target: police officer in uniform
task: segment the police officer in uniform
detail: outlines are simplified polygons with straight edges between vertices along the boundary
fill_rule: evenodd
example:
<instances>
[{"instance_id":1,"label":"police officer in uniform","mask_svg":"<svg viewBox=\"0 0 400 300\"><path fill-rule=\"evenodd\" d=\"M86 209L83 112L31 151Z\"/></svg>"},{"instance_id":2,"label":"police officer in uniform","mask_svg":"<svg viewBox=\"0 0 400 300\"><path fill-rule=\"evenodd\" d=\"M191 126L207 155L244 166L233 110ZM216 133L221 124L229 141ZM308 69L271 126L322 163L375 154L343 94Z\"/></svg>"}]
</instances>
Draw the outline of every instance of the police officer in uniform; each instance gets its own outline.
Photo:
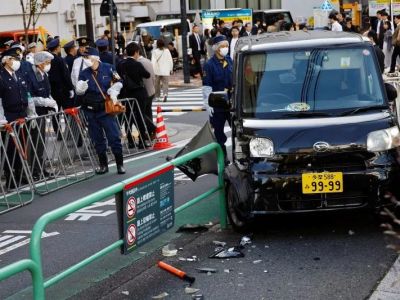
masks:
<instances>
[{"instance_id":1,"label":"police officer in uniform","mask_svg":"<svg viewBox=\"0 0 400 300\"><path fill-rule=\"evenodd\" d=\"M101 63L98 50L89 46L84 54L85 63L88 67L80 73L79 80L76 85L76 92L82 99L82 107L88 123L89 134L95 146L96 151L98 155L100 167L96 169L96 174L104 174L108 172L107 143L111 148L116 160L118 174L124 174L122 147L120 136L120 129L118 125L116 117L106 114L103 95L108 94L114 102L118 101L117 98L123 86L113 68L110 64Z\"/></svg>"},{"instance_id":2,"label":"police officer in uniform","mask_svg":"<svg viewBox=\"0 0 400 300\"><path fill-rule=\"evenodd\" d=\"M108 40L102 39L98 39L95 43L98 49L100 56L100 58L101 62L106 63L113 65L113 58L112 53L108 51Z\"/></svg>"},{"instance_id":3,"label":"police officer in uniform","mask_svg":"<svg viewBox=\"0 0 400 300\"><path fill-rule=\"evenodd\" d=\"M75 44L75 41L71 41L67 43L63 47L66 54L66 55L64 58L64 60L68 67L69 74L71 74L73 66L74 61L77 55L77 48Z\"/></svg>"},{"instance_id":4,"label":"police officer in uniform","mask_svg":"<svg viewBox=\"0 0 400 300\"><path fill-rule=\"evenodd\" d=\"M20 56L22 52L20 48L17 47L11 48L3 52L1 57L0 78L0 125L13 122L18 119L27 117L28 99L28 82L19 69L21 65ZM16 148L11 138L9 139L7 149L7 155L9 163L5 163L4 168L8 188L13 188L23 180L21 172L22 168L22 164L18 154L16 152ZM14 175L15 181L11 177L12 173Z\"/></svg>"},{"instance_id":5,"label":"police officer in uniform","mask_svg":"<svg viewBox=\"0 0 400 300\"><path fill-rule=\"evenodd\" d=\"M80 72L89 67L85 65L84 62L82 54L86 51L86 48L90 46L91 40L86 38L87 37L81 37L76 40L77 41L79 46L77 55L74 61L71 73L71 80L74 87L76 87L76 82L77 84Z\"/></svg>"},{"instance_id":6,"label":"police officer in uniform","mask_svg":"<svg viewBox=\"0 0 400 300\"><path fill-rule=\"evenodd\" d=\"M208 106L208 98L211 92L223 91L227 91L227 97L229 99L232 86L233 62L228 54L229 50L229 44L225 36L221 35L214 38L213 41L213 46L214 54L212 58L208 60L204 67L203 84L203 97L205 106L209 114L210 122L214 129L214 133L218 143L221 145L226 159L227 155L225 144L227 138L224 132L224 127L226 122L230 123L230 113L225 111L222 109L214 109Z\"/></svg>"},{"instance_id":7,"label":"police officer in uniform","mask_svg":"<svg viewBox=\"0 0 400 300\"><path fill-rule=\"evenodd\" d=\"M30 86L30 93L35 106L36 115L41 116L46 115L54 111L58 112L58 105L51 95L51 88L48 76L49 71L51 68L51 61L55 58L51 53L44 51L34 53L34 65L32 65L28 74ZM43 162L44 158L43 156L46 139L46 134L45 130L46 126L46 122L44 118L38 118L36 121L37 127L31 127L31 136L32 142L36 147L35 152L31 151L32 176L35 181L42 179L42 174L45 178L51 175L44 169Z\"/></svg>"}]
</instances>

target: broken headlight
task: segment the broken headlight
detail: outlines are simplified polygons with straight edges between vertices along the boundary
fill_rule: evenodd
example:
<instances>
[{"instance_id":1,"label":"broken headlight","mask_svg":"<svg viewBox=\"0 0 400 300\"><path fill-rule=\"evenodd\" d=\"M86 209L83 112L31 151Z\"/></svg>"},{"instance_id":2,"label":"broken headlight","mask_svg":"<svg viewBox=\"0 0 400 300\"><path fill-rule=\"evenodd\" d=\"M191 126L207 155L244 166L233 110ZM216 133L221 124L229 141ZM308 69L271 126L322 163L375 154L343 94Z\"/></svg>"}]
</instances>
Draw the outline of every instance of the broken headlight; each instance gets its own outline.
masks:
<instances>
[{"instance_id":1,"label":"broken headlight","mask_svg":"<svg viewBox=\"0 0 400 300\"><path fill-rule=\"evenodd\" d=\"M399 128L397 126L386 129L370 132L367 139L367 150L371 152L376 152L385 151L400 146L400 133Z\"/></svg>"},{"instance_id":2,"label":"broken headlight","mask_svg":"<svg viewBox=\"0 0 400 300\"><path fill-rule=\"evenodd\" d=\"M252 157L272 157L274 154L274 148L273 143L270 139L264 138L252 138L250 141L249 145L251 156Z\"/></svg>"}]
</instances>

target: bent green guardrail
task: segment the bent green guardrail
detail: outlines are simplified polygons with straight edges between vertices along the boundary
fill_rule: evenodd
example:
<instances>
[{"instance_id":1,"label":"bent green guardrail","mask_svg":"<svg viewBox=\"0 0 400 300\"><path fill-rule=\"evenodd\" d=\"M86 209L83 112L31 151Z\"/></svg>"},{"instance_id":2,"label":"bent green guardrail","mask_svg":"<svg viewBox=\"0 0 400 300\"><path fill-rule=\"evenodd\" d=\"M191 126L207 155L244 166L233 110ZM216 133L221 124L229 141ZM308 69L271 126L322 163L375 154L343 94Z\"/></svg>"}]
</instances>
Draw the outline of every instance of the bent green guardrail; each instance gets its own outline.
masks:
<instances>
[{"instance_id":1,"label":"bent green guardrail","mask_svg":"<svg viewBox=\"0 0 400 300\"><path fill-rule=\"evenodd\" d=\"M45 289L51 286L89 264L114 250L119 249L123 244L123 239L119 240L108 246L96 253L61 272L44 282L41 254L41 236L48 224L64 217L69 214L112 196L123 190L126 184L133 181L138 180L165 168L172 166L178 166L183 164L206 153L213 151L217 151L218 175L218 186L213 188L179 207L175 209L175 214L191 206L217 192L219 192L220 213L220 223L222 228L226 228L227 223L223 171L224 169L224 154L219 144L215 143L210 144L142 173L122 182L118 183L54 210L47 213L40 217L33 227L30 245L30 253L31 259L27 259L21 260L0 269L0 281L4 280L10 277L27 270L31 272L33 287L33 293L34 299L45 299Z\"/></svg>"}]
</instances>

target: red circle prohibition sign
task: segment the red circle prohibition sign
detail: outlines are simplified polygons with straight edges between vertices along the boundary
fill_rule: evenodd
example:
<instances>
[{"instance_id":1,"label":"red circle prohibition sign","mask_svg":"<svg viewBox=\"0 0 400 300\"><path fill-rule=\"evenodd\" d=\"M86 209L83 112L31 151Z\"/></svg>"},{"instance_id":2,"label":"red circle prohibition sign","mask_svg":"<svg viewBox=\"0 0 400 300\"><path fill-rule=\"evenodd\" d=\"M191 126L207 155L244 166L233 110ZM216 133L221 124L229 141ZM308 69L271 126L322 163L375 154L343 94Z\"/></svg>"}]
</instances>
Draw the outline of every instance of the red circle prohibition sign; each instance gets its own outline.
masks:
<instances>
[{"instance_id":1,"label":"red circle prohibition sign","mask_svg":"<svg viewBox=\"0 0 400 300\"><path fill-rule=\"evenodd\" d=\"M136 226L134 224L130 224L128 228L126 234L126 239L129 246L133 245L135 243L136 239Z\"/></svg>"}]
</instances>

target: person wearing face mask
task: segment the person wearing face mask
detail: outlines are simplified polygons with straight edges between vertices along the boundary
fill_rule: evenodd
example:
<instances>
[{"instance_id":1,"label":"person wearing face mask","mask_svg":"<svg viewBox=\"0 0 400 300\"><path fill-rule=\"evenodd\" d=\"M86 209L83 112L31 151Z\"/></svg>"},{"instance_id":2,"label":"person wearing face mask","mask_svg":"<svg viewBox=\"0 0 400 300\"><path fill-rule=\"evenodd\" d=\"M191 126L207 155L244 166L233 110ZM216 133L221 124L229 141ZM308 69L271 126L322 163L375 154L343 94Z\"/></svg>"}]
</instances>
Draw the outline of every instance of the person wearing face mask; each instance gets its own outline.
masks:
<instances>
[{"instance_id":1,"label":"person wearing face mask","mask_svg":"<svg viewBox=\"0 0 400 300\"><path fill-rule=\"evenodd\" d=\"M228 54L229 50L229 45L225 36L221 35L214 38L213 42L214 56L204 65L203 88L202 87L204 104L209 114L210 122L214 130L215 137L222 148L226 159L227 153L225 145L227 138L224 132L224 127L226 123L230 124L230 114L222 109L213 109L208 104L208 99L211 92L226 91L227 93L227 101L230 96L232 85L233 62Z\"/></svg>"},{"instance_id":2,"label":"person wearing face mask","mask_svg":"<svg viewBox=\"0 0 400 300\"><path fill-rule=\"evenodd\" d=\"M108 172L107 141L113 153L116 161L118 174L124 174L122 147L120 136L120 129L115 116L110 115L105 112L104 97L107 93L114 102L118 101L117 98L123 86L118 75L110 64L101 63L98 50L89 46L84 54L85 63L88 67L80 73L79 80L76 85L76 93L82 98L82 108L85 114L88 124L89 134L94 144L99 160L99 168L95 169L97 174L104 174Z\"/></svg>"},{"instance_id":3,"label":"person wearing face mask","mask_svg":"<svg viewBox=\"0 0 400 300\"><path fill-rule=\"evenodd\" d=\"M18 119L25 118L34 113L35 112L28 109L28 98L29 86L28 82L20 69L21 64L20 57L22 50L16 47L5 51L1 55L0 80L0 126L14 121ZM8 142L7 151L7 155L9 162L3 165L7 188L14 188L16 183L18 184L22 179L21 176L22 165L18 154L17 156L14 142ZM16 180L12 180L12 174ZM31 110L35 108L30 106ZM2 137L5 138L5 137L2 132Z\"/></svg>"},{"instance_id":4,"label":"person wearing face mask","mask_svg":"<svg viewBox=\"0 0 400 300\"><path fill-rule=\"evenodd\" d=\"M35 105L35 111L38 116L46 115L52 112L58 112L58 105L51 95L51 87L48 74L51 66L51 61L55 58L52 54L45 51L34 53L34 64L32 65L28 74L30 86L30 92L33 102ZM43 118L37 118L36 121L37 126L31 128L31 133L32 144L36 146L33 152L33 148L30 153L32 173L33 179L36 181L43 179L41 176L47 177L51 175L43 168L44 152L44 146L46 142L46 134L45 130L46 126L46 120Z\"/></svg>"},{"instance_id":5,"label":"person wearing face mask","mask_svg":"<svg viewBox=\"0 0 400 300\"><path fill-rule=\"evenodd\" d=\"M76 87L76 83L78 82L79 75L82 71L88 67L84 62L83 58L83 54L92 41L91 40L86 38L87 37L81 37L76 40L79 46L77 55L74 61L71 73L71 80L74 87Z\"/></svg>"}]
</instances>

